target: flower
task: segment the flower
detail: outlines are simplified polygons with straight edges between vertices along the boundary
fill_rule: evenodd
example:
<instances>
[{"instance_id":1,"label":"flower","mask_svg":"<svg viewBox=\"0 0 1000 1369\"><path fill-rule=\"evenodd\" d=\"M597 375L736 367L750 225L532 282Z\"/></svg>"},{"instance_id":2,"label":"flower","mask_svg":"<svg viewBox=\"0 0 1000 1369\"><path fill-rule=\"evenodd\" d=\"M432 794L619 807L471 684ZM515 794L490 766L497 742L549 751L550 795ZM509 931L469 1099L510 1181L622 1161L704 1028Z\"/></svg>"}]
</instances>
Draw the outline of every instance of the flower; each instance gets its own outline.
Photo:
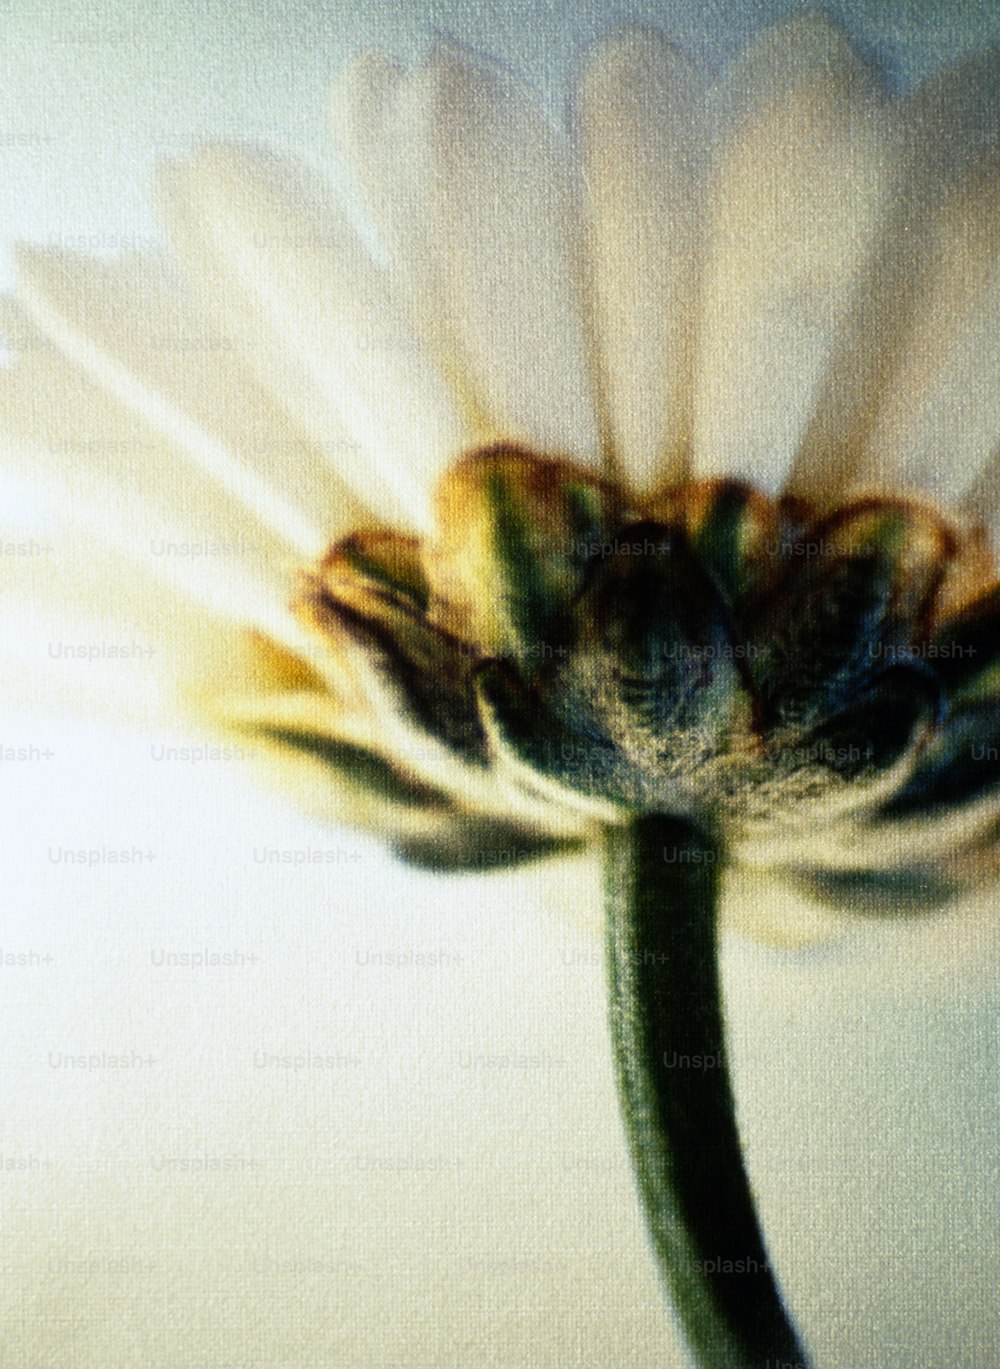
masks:
<instances>
[{"instance_id":1,"label":"flower","mask_svg":"<svg viewBox=\"0 0 1000 1369\"><path fill-rule=\"evenodd\" d=\"M841 900L936 897L991 865L991 765L982 724L993 719L989 670L953 665L946 632L988 654L992 637L989 480L997 408L982 353L992 344L992 175L974 70L956 73L904 100L889 101L833 28L814 18L774 29L712 90L655 36L633 30L595 51L581 89L574 134L584 153L581 176L560 135L506 77L448 49L408 75L377 58L356 65L335 102L341 139L378 226L385 263L307 174L270 154L213 148L163 176L165 206L186 286L155 261L99 263L26 250L13 340L20 359L2 381L11 465L56 457L52 487L84 533L64 575L53 562L14 571L76 623L96 604L119 635L95 646L110 665L103 702L140 712L158 705L121 688L120 656L137 649L167 666L163 703L193 670L201 704L309 766L308 794L388 835L411 860L484 865L561 848L663 800L711 826L730 858L791 872ZM643 1074L620 1064L667 1062L629 1004L651 1002L661 986L623 937L612 1025L646 1203L656 1217L660 1178ZM719 990L705 978L712 873L670 879L673 898L700 885L703 900L688 910L698 972L659 1001L701 1008L706 1041L719 1042ZM686 1114L692 1092L661 1079L657 1083L716 1185L721 1168ZM651 887L622 877L619 900L668 925ZM112 548L105 562L87 558L91 533ZM943 436L963 459L937 462ZM695 1272L728 1274L714 1255Z\"/></svg>"},{"instance_id":2,"label":"flower","mask_svg":"<svg viewBox=\"0 0 1000 1369\"><path fill-rule=\"evenodd\" d=\"M980 374L995 296L992 170L972 71L954 72L894 101L832 23L813 15L773 27L715 84L653 32L631 28L595 48L580 82L570 140L506 73L445 44L411 71L371 54L351 65L333 99L336 139L379 236L376 243L306 170L259 149L211 147L162 174L163 209L184 282L161 264L25 249L21 256L18 365L5 377L7 428L22 450L47 445L75 510L143 572L133 603L104 568L95 578L107 612L165 634L160 660L191 676L213 716L303 761L311 795L322 785L332 811L384 834L407 859L455 869L505 863L575 846L638 810L676 810L713 828L732 859L787 875L850 906L941 900L992 867L997 712L991 683L997 595L989 546L990 454L1000 416L1000 397Z\"/></svg>"},{"instance_id":3,"label":"flower","mask_svg":"<svg viewBox=\"0 0 1000 1369\"><path fill-rule=\"evenodd\" d=\"M442 481L436 539L426 542L381 530L340 540L303 584L297 612L330 647L329 681L357 678L378 709L364 737L338 720L357 717L336 702L319 674L310 691L269 699L241 715L264 733L322 756L337 772L365 780L398 814L397 849L430 865L482 866L499 846L524 859L649 811L691 817L743 858L804 869L848 898L866 890L883 900L896 879L927 897L945 892L957 849L971 862L994 826L989 767L972 763L996 739L997 711L992 685L998 588L971 589L966 562L982 555L976 535L963 539L931 509L904 500L866 496L819 516L802 501L773 504L751 487L728 481L682 482L643 502L578 468L505 447L466 457ZM377 748L372 742L402 715L411 723L412 741ZM833 862L845 850L852 855L846 873Z\"/></svg>"}]
</instances>

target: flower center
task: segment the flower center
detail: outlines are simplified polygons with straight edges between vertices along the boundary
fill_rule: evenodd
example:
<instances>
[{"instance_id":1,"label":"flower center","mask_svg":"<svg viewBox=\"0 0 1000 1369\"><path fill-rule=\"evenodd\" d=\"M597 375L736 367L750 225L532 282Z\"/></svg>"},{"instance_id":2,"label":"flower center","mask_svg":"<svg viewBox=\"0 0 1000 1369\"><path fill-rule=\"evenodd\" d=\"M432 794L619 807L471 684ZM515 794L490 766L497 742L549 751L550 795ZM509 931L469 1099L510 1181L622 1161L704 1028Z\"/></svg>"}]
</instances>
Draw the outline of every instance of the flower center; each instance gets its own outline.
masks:
<instances>
[{"instance_id":1,"label":"flower center","mask_svg":"<svg viewBox=\"0 0 1000 1369\"><path fill-rule=\"evenodd\" d=\"M749 485L723 480L685 482L642 500L578 467L504 446L469 454L445 475L438 492L436 537L422 541L389 529L356 533L336 543L303 582L295 609L356 676L359 662L392 694L402 715L456 757L480 767L511 761L528 784L612 810L675 812L746 834L765 822L814 822L818 809L833 814L884 800L902 786L954 699L981 688L990 664L975 648L976 623L997 613L998 588L974 592L985 563L981 537L951 525L928 506L904 498L864 497L823 512L797 500L772 501Z\"/></svg>"}]
</instances>

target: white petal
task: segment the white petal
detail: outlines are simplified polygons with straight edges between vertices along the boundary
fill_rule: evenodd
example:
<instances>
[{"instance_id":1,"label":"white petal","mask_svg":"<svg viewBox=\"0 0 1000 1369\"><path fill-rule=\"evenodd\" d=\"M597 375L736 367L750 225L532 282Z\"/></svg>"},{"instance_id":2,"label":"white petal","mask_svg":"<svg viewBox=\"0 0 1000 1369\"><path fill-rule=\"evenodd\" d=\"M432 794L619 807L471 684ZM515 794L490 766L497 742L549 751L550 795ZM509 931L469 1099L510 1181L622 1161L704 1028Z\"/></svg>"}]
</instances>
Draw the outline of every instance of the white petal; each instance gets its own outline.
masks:
<instances>
[{"instance_id":1,"label":"white petal","mask_svg":"<svg viewBox=\"0 0 1000 1369\"><path fill-rule=\"evenodd\" d=\"M419 227L413 211L413 167L409 146L400 140L392 126L400 87L404 79L404 67L380 50L374 49L360 53L346 65L331 90L331 133L337 151L352 173L381 237L383 251L397 254L408 233L415 239ZM400 282L402 290L418 294L417 281Z\"/></svg>"},{"instance_id":2,"label":"white petal","mask_svg":"<svg viewBox=\"0 0 1000 1369\"><path fill-rule=\"evenodd\" d=\"M288 540L262 524L246 507L151 425L122 404L108 391L88 378L51 346L26 352L0 373L0 439L6 448L5 463L37 482L46 481L64 498L70 510L78 499L98 501L103 493L136 500L137 516L125 522L137 554L154 559L161 555L163 541L219 546L234 563L242 563L273 583L285 583L292 559ZM151 518L142 523L137 514L140 507L150 510Z\"/></svg>"},{"instance_id":3,"label":"white petal","mask_svg":"<svg viewBox=\"0 0 1000 1369\"><path fill-rule=\"evenodd\" d=\"M104 481L93 492L72 474L56 481L33 480L34 502L20 498L12 526L5 506L0 522L4 572L0 585L0 694L5 704L111 723L163 728L193 715L203 726L207 704L222 692L267 692L285 683L288 653L293 653L307 672L315 646L287 608L288 590L274 579L258 581L226 546L175 541L174 548L194 548L193 555L150 555L150 530L163 533L168 511L126 487L115 491ZM23 515L36 513L28 529ZM172 531L183 537L185 524Z\"/></svg>"},{"instance_id":4,"label":"white petal","mask_svg":"<svg viewBox=\"0 0 1000 1369\"><path fill-rule=\"evenodd\" d=\"M913 402L912 387L906 396L909 352L924 347L920 334L929 296L935 296L948 220L955 214L945 206L974 185L979 168L1000 144L1000 66L995 56L980 54L928 79L910 95L892 102L887 111L892 131L885 150L884 171L890 184L896 163L895 185L879 251L859 293L857 308L829 370L817 411L789 482L790 491L824 503L842 496L848 487L895 486L902 476L895 459L900 449L887 450L875 431L884 409Z\"/></svg>"},{"instance_id":5,"label":"white petal","mask_svg":"<svg viewBox=\"0 0 1000 1369\"><path fill-rule=\"evenodd\" d=\"M29 588L74 616L131 614L134 622L149 618L158 634L175 637L181 651L189 624L183 613L185 603L234 622L260 627L280 636L298 635L288 604L297 562L284 539L248 519L245 507L194 466L189 465L161 435L78 372L54 349L38 348L0 370L0 437L5 469L33 499L39 512L33 526L10 524L6 500L0 515L0 530L16 545L3 584L13 594ZM13 507L29 513L31 501L21 497ZM28 552L16 553L27 533ZM159 595L153 609L148 601L154 590Z\"/></svg>"},{"instance_id":6,"label":"white petal","mask_svg":"<svg viewBox=\"0 0 1000 1369\"><path fill-rule=\"evenodd\" d=\"M148 625L147 630L181 656L191 655L191 613L266 632L296 650L305 641L290 611L291 568L260 562L246 543L229 544L203 538L197 524L175 522L166 508L123 486L72 478L38 482L38 489L54 510L45 533L28 539L45 550L10 559L3 589L8 597L33 600L74 616L98 614Z\"/></svg>"},{"instance_id":7,"label":"white petal","mask_svg":"<svg viewBox=\"0 0 1000 1369\"><path fill-rule=\"evenodd\" d=\"M951 197L936 226L936 249L907 339L902 358L872 432L866 471L880 473L882 481L919 489L949 503L971 485L1000 442L1000 217L1000 175L994 169Z\"/></svg>"},{"instance_id":8,"label":"white petal","mask_svg":"<svg viewBox=\"0 0 1000 1369\"><path fill-rule=\"evenodd\" d=\"M451 48L441 47L431 60L404 76L388 63L369 56L351 66L334 97L335 136L346 151L387 244L409 276L412 299L444 368L482 421L486 436L511 438L593 463L599 459L599 441L582 315L578 189L564 142L555 127L504 72L475 65Z\"/></svg>"},{"instance_id":9,"label":"white petal","mask_svg":"<svg viewBox=\"0 0 1000 1369\"><path fill-rule=\"evenodd\" d=\"M691 435L691 378L699 202L703 186L707 131L704 84L687 61L651 31L632 29L597 48L585 73L579 97L588 215L594 342L599 359L602 400L615 460L623 475L641 490L684 475Z\"/></svg>"},{"instance_id":10,"label":"white petal","mask_svg":"<svg viewBox=\"0 0 1000 1369\"><path fill-rule=\"evenodd\" d=\"M909 145L929 193L937 202L1000 151L1000 54L988 50L973 54L929 77L898 103L907 123Z\"/></svg>"},{"instance_id":11,"label":"white petal","mask_svg":"<svg viewBox=\"0 0 1000 1369\"><path fill-rule=\"evenodd\" d=\"M296 625L277 603L257 598L241 602L242 577L227 586L227 568L216 568L208 594L190 562L166 558L158 564L135 552L115 521L123 511L142 519L142 502L132 498L116 509L104 499L86 506L76 497L71 518L52 518L44 529L9 539L3 529L5 571L0 592L0 609L4 626L0 648L0 692L5 702L81 717L155 725L179 718L187 702L205 690L254 686L253 653L244 622L262 628L269 624L297 641Z\"/></svg>"},{"instance_id":12,"label":"white petal","mask_svg":"<svg viewBox=\"0 0 1000 1369\"><path fill-rule=\"evenodd\" d=\"M252 362L361 498L387 517L429 527L431 492L438 473L468 444L469 434L446 387L386 288L386 282L348 224L299 170L260 150L209 148L190 162L168 168L162 178L164 207L176 245L232 319L249 324L262 345Z\"/></svg>"},{"instance_id":13,"label":"white petal","mask_svg":"<svg viewBox=\"0 0 1000 1369\"><path fill-rule=\"evenodd\" d=\"M248 519L259 520L299 555L316 555L328 541L323 510L304 511L288 498L274 471L298 436L276 408L258 394L239 357L255 346L253 337L223 335L210 330L206 320L186 305L154 259L125 259L112 265L67 253L23 248L19 252L19 294L34 322L64 355L220 485L244 506ZM269 461L266 445L275 444Z\"/></svg>"},{"instance_id":14,"label":"white petal","mask_svg":"<svg viewBox=\"0 0 1000 1369\"><path fill-rule=\"evenodd\" d=\"M831 941L844 932L844 919L820 905L797 895L778 880L770 868L736 863L725 874L720 912L723 927L742 935L759 944L791 950L808 949Z\"/></svg>"},{"instance_id":15,"label":"white petal","mask_svg":"<svg viewBox=\"0 0 1000 1369\"><path fill-rule=\"evenodd\" d=\"M866 278L888 206L896 161L887 155L880 102L866 69L839 31L818 15L770 29L730 71L724 89L730 128L722 139L712 187L695 393L694 466L698 473L722 472L752 479L774 494L782 487L811 417L834 348Z\"/></svg>"},{"instance_id":16,"label":"white petal","mask_svg":"<svg viewBox=\"0 0 1000 1369\"><path fill-rule=\"evenodd\" d=\"M905 217L900 214L897 236L906 236L906 286L897 292L893 330L880 343L890 362L884 382L878 387L857 472L858 484L918 483L948 499L970 484L990 445L986 433L992 423L989 384L991 274L997 243L990 221L995 212L989 201L1000 137L1000 62L995 54L978 54L928 79L898 107L913 161ZM979 413L961 405L961 397L947 391L970 384L963 367L973 366L976 348L982 350L982 371L971 383ZM939 466L930 451L937 431L957 421L961 429L947 436ZM928 332L941 328L940 336L932 338Z\"/></svg>"}]
</instances>

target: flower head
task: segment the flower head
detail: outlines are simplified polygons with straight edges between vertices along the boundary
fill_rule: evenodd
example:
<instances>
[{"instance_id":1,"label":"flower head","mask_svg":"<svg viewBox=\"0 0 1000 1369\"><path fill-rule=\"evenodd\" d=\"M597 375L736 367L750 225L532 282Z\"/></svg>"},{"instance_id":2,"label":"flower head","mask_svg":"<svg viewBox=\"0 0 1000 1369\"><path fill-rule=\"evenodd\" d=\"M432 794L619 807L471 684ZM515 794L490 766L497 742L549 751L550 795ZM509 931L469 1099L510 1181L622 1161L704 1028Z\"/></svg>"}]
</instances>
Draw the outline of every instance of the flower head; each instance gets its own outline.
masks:
<instances>
[{"instance_id":1,"label":"flower head","mask_svg":"<svg viewBox=\"0 0 1000 1369\"><path fill-rule=\"evenodd\" d=\"M374 245L310 174L271 153L214 147L163 173L163 207L186 284L142 261L106 265L36 250L22 254L22 316L48 343L6 377L6 411L18 448L80 454L95 431L99 495L112 476L125 491L123 524L170 506L183 524L231 529L240 569L152 564L118 525L118 550L189 596L191 613L171 608L173 658L189 668L195 634L222 656L205 689L215 716L319 767L339 813L383 834L410 860L471 868L563 850L641 812L674 812L706 825L734 860L785 872L841 900L944 897L991 865L995 810L997 588L990 551L990 458L1000 424L1000 383L980 365L984 346L995 347L995 131L977 124L976 69L951 74L894 101L832 24L815 16L776 26L715 83L652 32L630 29L595 49L580 82L570 138L505 74L445 45L412 71L369 55L348 70L334 100L336 139L380 240ZM78 504L93 491L76 468L57 477ZM41 386L60 400L46 420L34 400ZM116 463L108 445L121 428L130 456ZM238 640L210 614L240 621Z\"/></svg>"},{"instance_id":2,"label":"flower head","mask_svg":"<svg viewBox=\"0 0 1000 1369\"><path fill-rule=\"evenodd\" d=\"M969 748L995 733L996 584L979 593L969 584L968 563L982 556L976 535L963 536L926 505L898 498L865 496L820 515L803 501L772 501L749 486L726 480L680 483L642 500L579 467L502 446L471 454L448 472L439 488L437 532L425 540L380 528L342 538L303 580L295 610L330 656L304 691L263 700L243 721L312 753L382 798L371 810L384 828L390 806L398 811L397 850L432 865L483 866L501 849L525 859L650 811L690 817L746 861L769 863L847 894L922 878L958 876L955 855L992 834L992 805L970 812L991 782ZM350 680L372 722L365 737L356 730L356 712L336 698ZM392 724L410 729L410 740L388 741ZM964 842L946 819L962 809Z\"/></svg>"}]
</instances>

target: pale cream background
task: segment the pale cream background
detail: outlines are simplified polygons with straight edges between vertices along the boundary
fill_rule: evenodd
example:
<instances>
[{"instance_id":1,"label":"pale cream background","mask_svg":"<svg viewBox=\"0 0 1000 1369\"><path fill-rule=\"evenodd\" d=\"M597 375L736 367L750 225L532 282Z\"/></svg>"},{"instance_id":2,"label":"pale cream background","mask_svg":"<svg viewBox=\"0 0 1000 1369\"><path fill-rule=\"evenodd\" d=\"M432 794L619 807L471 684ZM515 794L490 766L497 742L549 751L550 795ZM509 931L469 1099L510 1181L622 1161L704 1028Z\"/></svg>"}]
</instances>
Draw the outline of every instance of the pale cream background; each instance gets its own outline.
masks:
<instances>
[{"instance_id":1,"label":"pale cream background","mask_svg":"<svg viewBox=\"0 0 1000 1369\"><path fill-rule=\"evenodd\" d=\"M656 1285L620 1140L604 1029L597 867L584 861L489 877L443 881L403 870L350 833L320 829L268 793L247 762L158 760L162 747L202 741L68 724L21 710L2 719L0 744L53 754L2 763L3 951L38 963L0 965L0 1222L0 1364L18 1369L442 1369L685 1364ZM993 894L939 919L861 928L838 944L810 954L768 951L731 937L724 953L737 1081L750 1161L776 1263L818 1369L991 1369L997 1362L997 907ZM7 72L0 119L4 238L128 240L155 246L147 176L154 153L177 151L198 131L259 134L322 158L323 87L340 56L369 34L407 52L435 22L508 53L555 97L597 5L569 20L555 7L390 6L318 20L304 8L128 11L26 3L2 10ZM881 26L902 71L964 45L971 31L915 5ZM720 10L658 6L666 24L709 54L732 49L738 26ZM55 848L137 848L155 857L130 867L54 864ZM153 965L153 954L207 950L258 958L218 969ZM131 1070L53 1068L52 1059L96 1051L152 1060ZM331 863L288 868L256 864L260 847L332 852ZM332 1068L259 1068L256 1052L343 1057ZM434 954L437 966L374 966L373 953Z\"/></svg>"}]
</instances>

